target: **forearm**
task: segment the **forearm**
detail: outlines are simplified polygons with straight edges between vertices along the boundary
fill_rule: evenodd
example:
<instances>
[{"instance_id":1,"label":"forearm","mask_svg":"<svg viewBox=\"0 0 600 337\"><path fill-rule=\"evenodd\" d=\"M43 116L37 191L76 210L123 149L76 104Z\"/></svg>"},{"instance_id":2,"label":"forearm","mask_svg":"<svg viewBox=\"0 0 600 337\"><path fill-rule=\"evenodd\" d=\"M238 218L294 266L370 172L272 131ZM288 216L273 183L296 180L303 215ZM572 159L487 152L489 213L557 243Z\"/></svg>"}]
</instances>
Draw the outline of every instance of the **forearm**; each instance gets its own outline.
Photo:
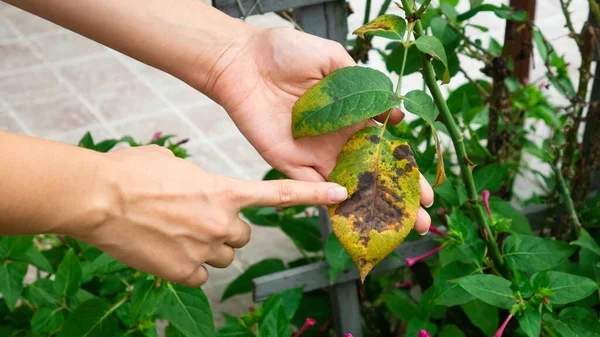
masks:
<instances>
[{"instance_id":1,"label":"forearm","mask_svg":"<svg viewBox=\"0 0 600 337\"><path fill-rule=\"evenodd\" d=\"M111 186L104 164L105 160L103 154L80 148L51 141L0 132L0 235L16 235L40 233L61 233L70 234L70 230L77 226L91 226L102 222L108 215L111 202L108 197Z\"/></svg>"},{"instance_id":2,"label":"forearm","mask_svg":"<svg viewBox=\"0 0 600 337\"><path fill-rule=\"evenodd\" d=\"M210 80L210 71L221 54L238 39L255 29L243 22L232 18L206 4L201 0L69 0L4 0L9 3L87 37L145 63L169 73L191 84L202 91Z\"/></svg>"}]
</instances>

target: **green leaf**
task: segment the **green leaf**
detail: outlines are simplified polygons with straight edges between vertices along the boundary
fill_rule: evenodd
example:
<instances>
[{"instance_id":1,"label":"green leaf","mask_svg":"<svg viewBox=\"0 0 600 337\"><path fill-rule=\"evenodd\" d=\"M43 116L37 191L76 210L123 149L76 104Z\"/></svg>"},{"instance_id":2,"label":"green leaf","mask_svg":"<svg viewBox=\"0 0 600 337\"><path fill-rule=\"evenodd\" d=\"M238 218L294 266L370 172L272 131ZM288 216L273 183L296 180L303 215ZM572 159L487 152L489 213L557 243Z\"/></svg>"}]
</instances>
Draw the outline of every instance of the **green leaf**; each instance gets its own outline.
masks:
<instances>
[{"instance_id":1,"label":"green leaf","mask_svg":"<svg viewBox=\"0 0 600 337\"><path fill-rule=\"evenodd\" d=\"M472 243L466 243L458 245L454 245L441 250L440 253L440 261L443 266L447 265L453 262L457 261L469 264L470 263L474 263L480 266L482 264L486 246L484 241L480 238L476 238Z\"/></svg>"},{"instance_id":2,"label":"green leaf","mask_svg":"<svg viewBox=\"0 0 600 337\"><path fill-rule=\"evenodd\" d=\"M394 40L403 40L406 30L406 21L402 18L393 14L385 14L380 16L357 29L352 33L364 39L365 39L365 36L377 36Z\"/></svg>"},{"instance_id":3,"label":"green leaf","mask_svg":"<svg viewBox=\"0 0 600 337\"><path fill-rule=\"evenodd\" d=\"M83 303L70 313L61 329L61 337L98 337L115 336L117 332L117 320L111 315L113 311L117 309L122 302L117 303L111 307L102 299L92 299Z\"/></svg>"},{"instance_id":4,"label":"green leaf","mask_svg":"<svg viewBox=\"0 0 600 337\"><path fill-rule=\"evenodd\" d=\"M323 249L320 231L319 218L317 217L301 217L299 218L289 218L282 221L280 227L283 232L288 235L299 249L310 252L317 252Z\"/></svg>"},{"instance_id":5,"label":"green leaf","mask_svg":"<svg viewBox=\"0 0 600 337\"><path fill-rule=\"evenodd\" d=\"M0 292L3 296L4 301L11 311L15 309L15 305L21 295L23 289L22 285L27 269L27 264L18 262L0 262Z\"/></svg>"},{"instance_id":6,"label":"green leaf","mask_svg":"<svg viewBox=\"0 0 600 337\"><path fill-rule=\"evenodd\" d=\"M479 300L475 300L461 305L461 308L473 324L477 327L487 336L492 336L497 329L499 325L498 309L496 307Z\"/></svg>"},{"instance_id":7,"label":"green leaf","mask_svg":"<svg viewBox=\"0 0 600 337\"><path fill-rule=\"evenodd\" d=\"M332 233L329 237L326 243L325 250L325 257L327 261L328 265L328 269L330 284L333 284L338 275L351 266L352 262L352 259L344 249L344 248L339 242L336 236Z\"/></svg>"},{"instance_id":8,"label":"green leaf","mask_svg":"<svg viewBox=\"0 0 600 337\"><path fill-rule=\"evenodd\" d=\"M265 259L251 266L228 285L223 294L221 300L223 301L233 296L250 292L252 289L252 280L259 277L281 271L286 269L286 268L282 260L278 259Z\"/></svg>"},{"instance_id":9,"label":"green leaf","mask_svg":"<svg viewBox=\"0 0 600 337\"><path fill-rule=\"evenodd\" d=\"M455 280L462 277L475 274L479 272L478 266L474 264L467 264L460 262L454 262L442 267L434 279L434 287L436 291L434 302L439 305L453 306L463 304L471 301L476 298L457 284Z\"/></svg>"},{"instance_id":10,"label":"green leaf","mask_svg":"<svg viewBox=\"0 0 600 337\"><path fill-rule=\"evenodd\" d=\"M271 227L278 227L281 222L281 217L278 212L275 211L275 208L271 207L264 208L256 207L252 207L241 210L242 215L250 222L255 225Z\"/></svg>"},{"instance_id":11,"label":"green leaf","mask_svg":"<svg viewBox=\"0 0 600 337\"><path fill-rule=\"evenodd\" d=\"M51 334L59 329L63 323L64 319L64 316L62 312L63 308L53 309L47 308L43 308L35 313L31 321L31 326L32 330L36 335L43 336Z\"/></svg>"},{"instance_id":12,"label":"green leaf","mask_svg":"<svg viewBox=\"0 0 600 337\"><path fill-rule=\"evenodd\" d=\"M401 72L402 63L404 55L404 48L401 44L392 50L392 52L386 58L386 67L389 72L394 72L398 74ZM419 52L417 48L409 48L407 52L407 56L406 61L404 72L404 76L414 73L418 72L420 68L420 56Z\"/></svg>"},{"instance_id":13,"label":"green leaf","mask_svg":"<svg viewBox=\"0 0 600 337\"><path fill-rule=\"evenodd\" d=\"M524 298L528 298L533 295L534 290L531 284L530 279L525 276L522 272L515 268L513 271L514 278L513 276L513 282L511 288L514 292L519 291Z\"/></svg>"},{"instance_id":14,"label":"green leaf","mask_svg":"<svg viewBox=\"0 0 600 337\"><path fill-rule=\"evenodd\" d=\"M525 311L522 312L520 316L517 317L521 330L529 337L539 337L541 329L541 322L542 320L540 312L528 304L526 307Z\"/></svg>"},{"instance_id":15,"label":"green leaf","mask_svg":"<svg viewBox=\"0 0 600 337\"><path fill-rule=\"evenodd\" d=\"M480 12L494 12L499 18L517 21L527 21L528 17L526 11L514 11L509 7L504 5L500 6L501 7L489 4L484 4L472 8L468 11L464 13L459 15L457 18L458 21L463 21L467 20L471 18Z\"/></svg>"},{"instance_id":16,"label":"green leaf","mask_svg":"<svg viewBox=\"0 0 600 337\"><path fill-rule=\"evenodd\" d=\"M88 149L94 149L94 141L90 132L89 131L85 133L85 134L81 139L78 144L79 147L82 147Z\"/></svg>"},{"instance_id":17,"label":"green leaf","mask_svg":"<svg viewBox=\"0 0 600 337\"><path fill-rule=\"evenodd\" d=\"M507 218L511 220L511 229L517 233L531 235L531 227L528 220L521 212L516 209L508 202L498 198L494 197L490 197L489 202L490 208L495 217Z\"/></svg>"},{"instance_id":18,"label":"green leaf","mask_svg":"<svg viewBox=\"0 0 600 337\"><path fill-rule=\"evenodd\" d=\"M193 336L212 337L216 335L212 312L206 296L202 289L198 288L190 288L180 285L167 284L167 292L162 301L163 309L163 315L180 331L187 336Z\"/></svg>"},{"instance_id":19,"label":"green leaf","mask_svg":"<svg viewBox=\"0 0 600 337\"><path fill-rule=\"evenodd\" d=\"M286 311L282 304L278 304L270 310L269 314L265 318L259 328L258 337L291 337L291 332L290 321L286 315Z\"/></svg>"},{"instance_id":20,"label":"green leaf","mask_svg":"<svg viewBox=\"0 0 600 337\"><path fill-rule=\"evenodd\" d=\"M448 21L441 17L436 17L431 20L430 26L432 30L433 35L441 41L444 46L453 42L458 38L458 34L449 26Z\"/></svg>"},{"instance_id":21,"label":"green leaf","mask_svg":"<svg viewBox=\"0 0 600 337\"><path fill-rule=\"evenodd\" d=\"M55 307L60 305L60 304L53 287L53 281L46 278L42 278L37 280L33 283L26 286L23 291L23 297L29 301L35 308L48 307Z\"/></svg>"},{"instance_id":22,"label":"green leaf","mask_svg":"<svg viewBox=\"0 0 600 337\"><path fill-rule=\"evenodd\" d=\"M434 125L437 114L437 110L435 109L433 101L428 94L421 90L414 90L407 93L404 97L404 105L407 110L425 120L431 128L435 143L438 162L436 174L436 178L433 188L442 185L446 177L441 146L438 138L437 131Z\"/></svg>"},{"instance_id":23,"label":"green leaf","mask_svg":"<svg viewBox=\"0 0 600 337\"><path fill-rule=\"evenodd\" d=\"M82 279L82 271L77 257L72 247L65 255L56 273L53 285L55 291L59 296L66 297L75 295Z\"/></svg>"},{"instance_id":24,"label":"green leaf","mask_svg":"<svg viewBox=\"0 0 600 337\"><path fill-rule=\"evenodd\" d=\"M131 313L132 319L137 320L137 319L151 314L164 296L166 292L165 281L161 282L157 288L156 281L143 278L139 278L135 283L131 299Z\"/></svg>"},{"instance_id":25,"label":"green leaf","mask_svg":"<svg viewBox=\"0 0 600 337\"><path fill-rule=\"evenodd\" d=\"M435 108L434 103L432 99L428 94L421 90L413 90L404 95L404 105L407 110L428 122L428 123L433 124L437 116L437 111Z\"/></svg>"},{"instance_id":26,"label":"green leaf","mask_svg":"<svg viewBox=\"0 0 600 337\"><path fill-rule=\"evenodd\" d=\"M476 275L467 276L456 280L460 286L472 295L485 302L494 306L504 309L510 309L512 305L517 303L513 297L513 293L510 288L511 282L503 278L494 275L478 274Z\"/></svg>"},{"instance_id":27,"label":"green leaf","mask_svg":"<svg viewBox=\"0 0 600 337\"><path fill-rule=\"evenodd\" d=\"M394 92L392 83L386 74L373 69L355 66L340 69L327 76L304 93L293 106L292 115L292 131L294 138L327 134L376 116L399 104L399 99Z\"/></svg>"},{"instance_id":28,"label":"green leaf","mask_svg":"<svg viewBox=\"0 0 600 337\"><path fill-rule=\"evenodd\" d=\"M479 169L475 169L473 173L473 177L477 188L477 192L480 193L484 190L488 190L493 193L499 190L503 183L507 178L508 169L506 165L501 166L497 163L493 163L483 167Z\"/></svg>"},{"instance_id":29,"label":"green leaf","mask_svg":"<svg viewBox=\"0 0 600 337\"><path fill-rule=\"evenodd\" d=\"M129 267L117 261L113 258L107 254L103 253L95 259L90 264L86 264L82 269L83 274L86 279L96 274L111 274L118 271Z\"/></svg>"},{"instance_id":30,"label":"green leaf","mask_svg":"<svg viewBox=\"0 0 600 337\"><path fill-rule=\"evenodd\" d=\"M412 317L408 323L405 336L417 336L421 330L426 330L431 336L435 336L437 332L437 327L436 323L424 321L417 317Z\"/></svg>"},{"instance_id":31,"label":"green leaf","mask_svg":"<svg viewBox=\"0 0 600 337\"><path fill-rule=\"evenodd\" d=\"M285 290L279 293L270 296L264 301L261 311L264 319L271 311L280 306L282 307L288 320L291 320L298 309L300 305L300 301L302 300L302 288L291 289Z\"/></svg>"},{"instance_id":32,"label":"green leaf","mask_svg":"<svg viewBox=\"0 0 600 337\"><path fill-rule=\"evenodd\" d=\"M182 333L175 327L171 324L167 326L167 327L165 330L165 337L184 337L186 336ZM240 337L242 336L246 337L247 336L241 335L239 335ZM224 337L230 335L223 335ZM233 335L233 336L237 336L238 335Z\"/></svg>"},{"instance_id":33,"label":"green leaf","mask_svg":"<svg viewBox=\"0 0 600 337\"><path fill-rule=\"evenodd\" d=\"M447 102L448 107L452 114L457 114L462 111L464 115L463 109L465 100L465 96L469 107L479 107L484 105L484 97L479 91L471 82L464 84L452 91L448 97ZM476 83L481 86L484 90L488 91L490 87L490 83L482 80L477 80Z\"/></svg>"},{"instance_id":34,"label":"green leaf","mask_svg":"<svg viewBox=\"0 0 600 337\"><path fill-rule=\"evenodd\" d=\"M588 278L557 271L548 271L547 274L549 281L544 287L551 289L554 293L550 298L552 304L561 305L566 304L580 300L588 296L598 289L598 286L596 282ZM531 278L532 283L534 283L538 274L534 274Z\"/></svg>"},{"instance_id":35,"label":"green leaf","mask_svg":"<svg viewBox=\"0 0 600 337\"><path fill-rule=\"evenodd\" d=\"M431 56L444 64L448 77L444 76L444 80L441 82L445 84L449 82L448 62L445 50L441 41L437 37L427 35L423 35L416 40L416 46L421 52Z\"/></svg>"},{"instance_id":36,"label":"green leaf","mask_svg":"<svg viewBox=\"0 0 600 337\"><path fill-rule=\"evenodd\" d=\"M32 264L41 270L51 273L55 272L54 271L52 265L48 259L34 246L30 246L24 256L23 260Z\"/></svg>"},{"instance_id":37,"label":"green leaf","mask_svg":"<svg viewBox=\"0 0 600 337\"><path fill-rule=\"evenodd\" d=\"M328 179L347 188L349 197L340 204L328 206L334 233L356 264L363 280L371 269L393 251L403 241L414 226L419 205L420 193L419 173L410 146L404 141L393 137L383 129L378 127L367 127L352 135L340 153L335 166Z\"/></svg>"},{"instance_id":38,"label":"green leaf","mask_svg":"<svg viewBox=\"0 0 600 337\"><path fill-rule=\"evenodd\" d=\"M0 238L0 258L3 257L7 258L16 259L24 256L29 248L32 246L33 236L29 235L30 236L4 236Z\"/></svg>"},{"instance_id":39,"label":"green leaf","mask_svg":"<svg viewBox=\"0 0 600 337\"><path fill-rule=\"evenodd\" d=\"M425 319L424 314L419 306L411 297L408 291L396 289L392 289L388 294L384 294L382 298L388 309L390 311L397 317L404 321L410 321L414 317L419 317Z\"/></svg>"},{"instance_id":40,"label":"green leaf","mask_svg":"<svg viewBox=\"0 0 600 337\"><path fill-rule=\"evenodd\" d=\"M279 306L282 307L288 320L291 320L298 309L302 298L303 292L302 288L297 288L293 289L289 289L279 293L269 296L265 301L262 306L262 315L266 315Z\"/></svg>"},{"instance_id":41,"label":"green leaf","mask_svg":"<svg viewBox=\"0 0 600 337\"><path fill-rule=\"evenodd\" d=\"M574 253L576 249L565 242L532 236L524 235L512 235L505 239L502 248L505 256L510 267L519 269L523 271L540 271L553 268L558 265Z\"/></svg>"},{"instance_id":42,"label":"green leaf","mask_svg":"<svg viewBox=\"0 0 600 337\"><path fill-rule=\"evenodd\" d=\"M591 251L597 255L600 256L600 247L596 241L594 239L586 230L582 228L580 232L580 236L579 239L570 243L572 245L576 245L587 249Z\"/></svg>"},{"instance_id":43,"label":"green leaf","mask_svg":"<svg viewBox=\"0 0 600 337\"><path fill-rule=\"evenodd\" d=\"M439 337L465 337L464 333L455 325L449 324L451 325L445 325L439 333Z\"/></svg>"},{"instance_id":44,"label":"green leaf","mask_svg":"<svg viewBox=\"0 0 600 337\"><path fill-rule=\"evenodd\" d=\"M557 319L548 314L544 315L544 322L548 323L564 337L600 337L600 322L599 322L595 312L589 309L578 307L570 307L562 310L557 318Z\"/></svg>"},{"instance_id":45,"label":"green leaf","mask_svg":"<svg viewBox=\"0 0 600 337\"><path fill-rule=\"evenodd\" d=\"M441 319L445 315L447 308L446 306L436 304L434 301L434 298L436 294L436 290L432 287L429 287L422 295L419 304L422 312L428 317L434 319Z\"/></svg>"},{"instance_id":46,"label":"green leaf","mask_svg":"<svg viewBox=\"0 0 600 337\"><path fill-rule=\"evenodd\" d=\"M231 316L227 314L223 314L225 319L225 323L223 327L217 332L217 337L256 337L252 330L247 328L242 324L241 320L235 317ZM184 335L176 335L178 336L173 335L172 337L178 337ZM167 333L166 337L170 337Z\"/></svg>"}]
</instances>

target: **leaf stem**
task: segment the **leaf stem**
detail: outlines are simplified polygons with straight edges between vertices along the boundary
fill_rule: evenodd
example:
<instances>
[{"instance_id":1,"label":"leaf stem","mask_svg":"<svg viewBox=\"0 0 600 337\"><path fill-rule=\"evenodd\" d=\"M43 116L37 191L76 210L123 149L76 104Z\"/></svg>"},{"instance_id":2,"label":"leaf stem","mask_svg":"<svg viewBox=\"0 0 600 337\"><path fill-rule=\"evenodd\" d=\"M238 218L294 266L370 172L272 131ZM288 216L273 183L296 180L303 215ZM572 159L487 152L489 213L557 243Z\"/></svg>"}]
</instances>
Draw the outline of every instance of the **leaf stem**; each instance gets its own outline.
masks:
<instances>
[{"instance_id":1,"label":"leaf stem","mask_svg":"<svg viewBox=\"0 0 600 337\"><path fill-rule=\"evenodd\" d=\"M464 143L463 136L454 120L436 80L434 71L431 63L423 53L421 53L421 61L423 77L431 93L445 125L451 137L455 150L463 181L465 185L469 200L474 209L477 222L481 228L485 231L484 236L492 258L496 266L503 275L507 275L504 266L504 262L497 243L480 202L469 163ZM414 33L416 39L425 34L421 23L418 19L416 22ZM412 16L412 8L408 0L401 0L408 18Z\"/></svg>"},{"instance_id":2,"label":"leaf stem","mask_svg":"<svg viewBox=\"0 0 600 337\"><path fill-rule=\"evenodd\" d=\"M577 235L579 237L582 226L578 218L570 192L558 166L554 163L553 169L555 173L558 184L559 191L563 198L573 229Z\"/></svg>"},{"instance_id":3,"label":"leaf stem","mask_svg":"<svg viewBox=\"0 0 600 337\"><path fill-rule=\"evenodd\" d=\"M367 24L370 20L371 4L372 1L370 0L366 0L366 5L364 17L363 21L363 25Z\"/></svg>"}]
</instances>

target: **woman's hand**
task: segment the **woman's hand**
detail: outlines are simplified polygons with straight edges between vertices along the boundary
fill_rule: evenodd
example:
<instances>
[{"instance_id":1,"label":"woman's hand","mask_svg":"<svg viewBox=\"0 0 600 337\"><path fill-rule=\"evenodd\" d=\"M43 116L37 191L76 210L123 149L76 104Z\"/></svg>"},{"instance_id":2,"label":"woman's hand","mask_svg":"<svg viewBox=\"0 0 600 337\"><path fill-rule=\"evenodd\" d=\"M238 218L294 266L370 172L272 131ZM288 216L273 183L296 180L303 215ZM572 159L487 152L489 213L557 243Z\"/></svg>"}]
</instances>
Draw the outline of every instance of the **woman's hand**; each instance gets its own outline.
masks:
<instances>
[{"instance_id":1,"label":"woman's hand","mask_svg":"<svg viewBox=\"0 0 600 337\"><path fill-rule=\"evenodd\" d=\"M241 209L253 206L279 206L324 204L338 203L347 197L346 189L332 183L310 183L287 180L256 182L243 181L208 173L184 160L176 157L168 149L156 146L146 146L120 150L104 155L107 160L99 170L102 174L102 186L112 186L99 200L109 200L106 216L102 221L82 225L80 222L61 231L96 247L125 264L167 280L191 286L200 286L206 282L208 274L205 264L218 268L224 268L231 264L235 256L234 249L243 247L250 240L250 226L237 215Z\"/></svg>"},{"instance_id":2,"label":"woman's hand","mask_svg":"<svg viewBox=\"0 0 600 337\"><path fill-rule=\"evenodd\" d=\"M355 132L369 125L375 125L374 120L368 120L327 135L297 139L292 138L291 123L291 113L293 105L303 93L327 75L338 69L356 65L344 48L338 43L286 28L263 29L257 28L249 28L244 36L238 39L225 51L212 69L208 82L203 90L225 108L239 129L268 163L294 179L309 181L325 181L335 166L338 155L347 141ZM428 206L433 203L433 192L431 187L423 177L421 183L421 204ZM431 221L429 215L420 208L415 229L422 234L427 232ZM397 124L402 120L403 114L399 109L394 109L388 123ZM377 119L383 122L386 116L380 115Z\"/></svg>"}]
</instances>

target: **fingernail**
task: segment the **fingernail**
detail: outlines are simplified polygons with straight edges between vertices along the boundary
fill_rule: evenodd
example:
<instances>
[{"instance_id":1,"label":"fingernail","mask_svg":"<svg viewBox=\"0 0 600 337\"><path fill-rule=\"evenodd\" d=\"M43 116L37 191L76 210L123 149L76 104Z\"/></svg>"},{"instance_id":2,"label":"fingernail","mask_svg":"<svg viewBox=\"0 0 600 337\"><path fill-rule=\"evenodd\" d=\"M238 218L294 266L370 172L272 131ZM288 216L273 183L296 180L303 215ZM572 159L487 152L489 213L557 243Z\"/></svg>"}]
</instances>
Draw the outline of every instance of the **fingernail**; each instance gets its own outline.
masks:
<instances>
[{"instance_id":1,"label":"fingernail","mask_svg":"<svg viewBox=\"0 0 600 337\"><path fill-rule=\"evenodd\" d=\"M434 201L433 198L432 200L428 205L424 205L425 208L429 208L433 205Z\"/></svg>"},{"instance_id":2,"label":"fingernail","mask_svg":"<svg viewBox=\"0 0 600 337\"><path fill-rule=\"evenodd\" d=\"M429 227L425 232L421 233L418 233L422 236L424 236L428 234L429 232Z\"/></svg>"},{"instance_id":3,"label":"fingernail","mask_svg":"<svg viewBox=\"0 0 600 337\"><path fill-rule=\"evenodd\" d=\"M329 189L328 193L328 197L331 202L338 203L347 199L348 193L346 188L341 186L336 186L338 187L333 187Z\"/></svg>"}]
</instances>

